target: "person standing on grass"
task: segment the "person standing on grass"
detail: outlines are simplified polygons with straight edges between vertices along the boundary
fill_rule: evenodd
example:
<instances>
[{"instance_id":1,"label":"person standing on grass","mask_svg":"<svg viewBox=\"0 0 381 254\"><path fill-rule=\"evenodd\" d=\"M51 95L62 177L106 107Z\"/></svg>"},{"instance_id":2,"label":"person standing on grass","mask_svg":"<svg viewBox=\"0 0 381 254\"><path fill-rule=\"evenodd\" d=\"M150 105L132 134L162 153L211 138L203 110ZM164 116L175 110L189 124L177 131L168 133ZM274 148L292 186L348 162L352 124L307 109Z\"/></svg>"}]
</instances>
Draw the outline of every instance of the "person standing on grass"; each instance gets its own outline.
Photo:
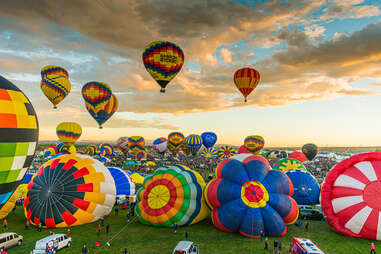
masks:
<instances>
[{"instance_id":1,"label":"person standing on grass","mask_svg":"<svg viewBox=\"0 0 381 254\"><path fill-rule=\"evenodd\" d=\"M373 242L372 242L370 246L370 254L376 254L375 250L375 246Z\"/></svg>"},{"instance_id":2,"label":"person standing on grass","mask_svg":"<svg viewBox=\"0 0 381 254\"><path fill-rule=\"evenodd\" d=\"M97 230L98 228L97 234L99 237L101 230L101 226L98 222L98 225Z\"/></svg>"},{"instance_id":3,"label":"person standing on grass","mask_svg":"<svg viewBox=\"0 0 381 254\"><path fill-rule=\"evenodd\" d=\"M82 254L88 254L88 252L86 244L85 243L82 249Z\"/></svg>"},{"instance_id":4,"label":"person standing on grass","mask_svg":"<svg viewBox=\"0 0 381 254\"><path fill-rule=\"evenodd\" d=\"M267 250L268 250L268 238L267 237L265 238L264 249Z\"/></svg>"},{"instance_id":5,"label":"person standing on grass","mask_svg":"<svg viewBox=\"0 0 381 254\"><path fill-rule=\"evenodd\" d=\"M115 211L115 216L118 216L119 209L118 205L114 207L116 208L114 209Z\"/></svg>"},{"instance_id":6,"label":"person standing on grass","mask_svg":"<svg viewBox=\"0 0 381 254\"><path fill-rule=\"evenodd\" d=\"M308 231L309 225L309 221L307 221L305 225L305 230Z\"/></svg>"},{"instance_id":7,"label":"person standing on grass","mask_svg":"<svg viewBox=\"0 0 381 254\"><path fill-rule=\"evenodd\" d=\"M174 234L176 234L177 230L177 226L178 228L177 223L175 223L173 224Z\"/></svg>"},{"instance_id":8,"label":"person standing on grass","mask_svg":"<svg viewBox=\"0 0 381 254\"><path fill-rule=\"evenodd\" d=\"M261 230L260 233L260 240L263 241L263 237L264 233L263 235L263 230Z\"/></svg>"},{"instance_id":9,"label":"person standing on grass","mask_svg":"<svg viewBox=\"0 0 381 254\"><path fill-rule=\"evenodd\" d=\"M71 233L70 228L69 228L66 233L67 237L70 237Z\"/></svg>"},{"instance_id":10,"label":"person standing on grass","mask_svg":"<svg viewBox=\"0 0 381 254\"><path fill-rule=\"evenodd\" d=\"M5 219L4 218L3 225L4 233L7 229L7 220Z\"/></svg>"},{"instance_id":11,"label":"person standing on grass","mask_svg":"<svg viewBox=\"0 0 381 254\"><path fill-rule=\"evenodd\" d=\"M25 229L26 230L28 230L30 224L28 220L26 220Z\"/></svg>"},{"instance_id":12,"label":"person standing on grass","mask_svg":"<svg viewBox=\"0 0 381 254\"><path fill-rule=\"evenodd\" d=\"M128 213L126 215L128 223L130 222L130 214L131 210L129 207Z\"/></svg>"},{"instance_id":13,"label":"person standing on grass","mask_svg":"<svg viewBox=\"0 0 381 254\"><path fill-rule=\"evenodd\" d=\"M280 253L282 248L282 243L279 239L278 246L278 250L279 248L278 253Z\"/></svg>"},{"instance_id":14,"label":"person standing on grass","mask_svg":"<svg viewBox=\"0 0 381 254\"><path fill-rule=\"evenodd\" d=\"M127 249L126 247L123 252L123 254L129 254L128 250Z\"/></svg>"},{"instance_id":15,"label":"person standing on grass","mask_svg":"<svg viewBox=\"0 0 381 254\"><path fill-rule=\"evenodd\" d=\"M277 254L278 250L278 241L275 241L275 239L273 245L274 247L273 254Z\"/></svg>"},{"instance_id":16,"label":"person standing on grass","mask_svg":"<svg viewBox=\"0 0 381 254\"><path fill-rule=\"evenodd\" d=\"M106 226L106 233L108 236L109 232L110 226L108 223Z\"/></svg>"}]
</instances>

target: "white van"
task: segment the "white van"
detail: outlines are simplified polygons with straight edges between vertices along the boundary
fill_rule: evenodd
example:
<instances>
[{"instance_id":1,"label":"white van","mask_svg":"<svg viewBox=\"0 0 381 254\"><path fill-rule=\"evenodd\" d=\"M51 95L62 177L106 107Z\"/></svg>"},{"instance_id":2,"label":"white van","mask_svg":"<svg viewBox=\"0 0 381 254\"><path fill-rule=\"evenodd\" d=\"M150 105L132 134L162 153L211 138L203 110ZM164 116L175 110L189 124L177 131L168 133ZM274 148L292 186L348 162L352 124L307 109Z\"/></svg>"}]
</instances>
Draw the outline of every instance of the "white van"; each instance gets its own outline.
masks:
<instances>
[{"instance_id":1,"label":"white van","mask_svg":"<svg viewBox=\"0 0 381 254\"><path fill-rule=\"evenodd\" d=\"M0 250L4 250L14 246L18 246L22 244L23 238L22 236L15 233L10 232L8 233L4 233L0 234Z\"/></svg>"},{"instance_id":2,"label":"white van","mask_svg":"<svg viewBox=\"0 0 381 254\"><path fill-rule=\"evenodd\" d=\"M34 249L32 253L35 254L44 254L46 253L46 249L50 248L56 251L66 247L70 247L71 245L71 237L68 237L64 234L53 234L37 241L35 245Z\"/></svg>"},{"instance_id":3,"label":"white van","mask_svg":"<svg viewBox=\"0 0 381 254\"><path fill-rule=\"evenodd\" d=\"M189 241L180 241L177 245L173 251L173 254L199 254L199 249L197 244L196 246L193 242Z\"/></svg>"}]
</instances>

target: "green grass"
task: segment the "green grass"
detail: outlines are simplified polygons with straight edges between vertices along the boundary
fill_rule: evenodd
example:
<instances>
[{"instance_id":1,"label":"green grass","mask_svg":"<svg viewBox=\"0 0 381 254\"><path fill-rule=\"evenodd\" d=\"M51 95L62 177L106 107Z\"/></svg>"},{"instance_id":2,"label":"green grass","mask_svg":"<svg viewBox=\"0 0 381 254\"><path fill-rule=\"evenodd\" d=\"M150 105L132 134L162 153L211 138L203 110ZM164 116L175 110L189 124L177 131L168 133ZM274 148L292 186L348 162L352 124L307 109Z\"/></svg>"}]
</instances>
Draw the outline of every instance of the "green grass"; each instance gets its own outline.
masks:
<instances>
[{"instance_id":1,"label":"green grass","mask_svg":"<svg viewBox=\"0 0 381 254\"><path fill-rule=\"evenodd\" d=\"M110 224L110 233L108 237L105 233L105 228L102 229L101 237L97 237L96 231L97 223L94 223L71 228L72 243L72 247L58 252L59 254L80 253L83 243L88 245L90 254L97 253L121 253L125 247L133 254L142 254L157 253L170 254L176 245L180 240L184 240L185 231L189 232L190 239L199 245L201 254L234 254L254 253L257 254L272 253L273 239L281 240L283 248L282 253L288 253L288 249L293 237L304 237L312 240L327 254L343 254L368 253L371 240L357 239L342 236L332 231L326 222L314 221L310 222L309 232L306 232L304 228L299 228L294 225L289 226L286 236L279 238L269 238L270 251L263 251L264 244L258 239L250 239L237 234L226 233L218 230L213 226L210 219L194 225L178 229L177 234L174 234L172 229L168 228L159 228L147 226L140 224L136 218L128 225L125 217L126 211L121 210L118 217L113 214L105 219L105 225ZM29 230L25 230L25 218L21 207L17 207L15 215L11 214L7 217L8 223L8 231L17 233L23 235L24 239L23 245L9 249L9 253L29 254L37 240L49 235L49 229L44 229L38 233L34 227L30 227ZM56 233L65 233L67 229L53 229L52 231ZM98 239L102 246L97 250L94 246ZM381 250L381 243L375 242L377 251ZM106 242L112 238L110 247L106 246ZM119 232L123 227L123 231Z\"/></svg>"}]
</instances>

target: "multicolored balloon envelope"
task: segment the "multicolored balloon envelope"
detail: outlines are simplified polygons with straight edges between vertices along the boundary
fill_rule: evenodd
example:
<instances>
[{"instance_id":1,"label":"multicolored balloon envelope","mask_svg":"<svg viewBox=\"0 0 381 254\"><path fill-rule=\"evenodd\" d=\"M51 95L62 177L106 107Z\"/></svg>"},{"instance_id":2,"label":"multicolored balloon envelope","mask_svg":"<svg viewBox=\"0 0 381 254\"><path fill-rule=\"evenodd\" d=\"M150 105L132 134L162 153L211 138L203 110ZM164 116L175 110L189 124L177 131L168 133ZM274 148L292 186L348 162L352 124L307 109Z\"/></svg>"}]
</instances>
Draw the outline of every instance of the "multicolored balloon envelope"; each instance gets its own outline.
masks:
<instances>
[{"instance_id":1,"label":"multicolored balloon envelope","mask_svg":"<svg viewBox=\"0 0 381 254\"><path fill-rule=\"evenodd\" d=\"M208 158L214 158L218 156L218 151L214 148L203 148L200 153L201 157Z\"/></svg>"},{"instance_id":2,"label":"multicolored balloon envelope","mask_svg":"<svg viewBox=\"0 0 381 254\"><path fill-rule=\"evenodd\" d=\"M28 190L25 197L24 208L25 215L32 225L38 226L40 222L44 228L59 228L79 225L96 221L100 218L106 216L110 213L115 202L116 196L115 182L109 170L100 162L86 155L74 154L60 156L50 160L41 166L28 185Z\"/></svg>"},{"instance_id":3,"label":"multicolored balloon envelope","mask_svg":"<svg viewBox=\"0 0 381 254\"><path fill-rule=\"evenodd\" d=\"M167 147L169 151L170 151L174 154L178 153L177 152L177 150L179 150L185 139L183 134L180 132L171 132L168 136L167 142L168 141ZM189 150L189 147L188 148Z\"/></svg>"},{"instance_id":4,"label":"multicolored balloon envelope","mask_svg":"<svg viewBox=\"0 0 381 254\"><path fill-rule=\"evenodd\" d=\"M0 174L0 208L5 204L17 187L24 176L32 161L38 140L38 135L39 131L37 117L32 105L26 96L13 84L1 76L0 77L0 163L1 167Z\"/></svg>"},{"instance_id":5,"label":"multicolored balloon envelope","mask_svg":"<svg viewBox=\"0 0 381 254\"><path fill-rule=\"evenodd\" d=\"M61 142L64 143L65 146L69 147L75 143L78 140L82 133L82 129L80 125L74 122L63 122L59 124L58 124L56 128L56 133Z\"/></svg>"},{"instance_id":6,"label":"multicolored balloon envelope","mask_svg":"<svg viewBox=\"0 0 381 254\"><path fill-rule=\"evenodd\" d=\"M127 171L131 178L134 183L138 184L142 184L144 180L144 177L143 173L136 172L132 171Z\"/></svg>"},{"instance_id":7,"label":"multicolored balloon envelope","mask_svg":"<svg viewBox=\"0 0 381 254\"><path fill-rule=\"evenodd\" d=\"M61 146L59 150L59 153L68 154L74 154L78 151L76 151L76 147L73 145L69 146L71 147L63 146Z\"/></svg>"},{"instance_id":8,"label":"multicolored balloon envelope","mask_svg":"<svg viewBox=\"0 0 381 254\"><path fill-rule=\"evenodd\" d=\"M0 219L2 219L6 218L11 211L12 211L15 206L18 199L17 192L18 191L15 191L8 200L0 209Z\"/></svg>"},{"instance_id":9,"label":"multicolored balloon envelope","mask_svg":"<svg viewBox=\"0 0 381 254\"><path fill-rule=\"evenodd\" d=\"M51 102L56 109L56 106L70 93L71 89L71 85L68 79L69 77L68 73L63 67L49 65L42 68L41 73L41 77L42 79L40 85L41 89L44 94Z\"/></svg>"},{"instance_id":10,"label":"multicolored balloon envelope","mask_svg":"<svg viewBox=\"0 0 381 254\"><path fill-rule=\"evenodd\" d=\"M167 149L167 139L163 137L161 137L154 140L152 147L153 145L153 148L156 152L161 154L164 155Z\"/></svg>"},{"instance_id":11,"label":"multicolored balloon envelope","mask_svg":"<svg viewBox=\"0 0 381 254\"><path fill-rule=\"evenodd\" d=\"M307 159L307 158L304 154L304 153L297 151L293 152L288 156L288 158L293 159L295 159L302 163L304 163Z\"/></svg>"},{"instance_id":12,"label":"multicolored balloon envelope","mask_svg":"<svg viewBox=\"0 0 381 254\"><path fill-rule=\"evenodd\" d=\"M140 222L150 225L171 227L176 223L179 227L199 222L207 217L209 212L204 200L203 191L205 183L201 175L195 171L185 166L179 165L174 166L158 168L153 174L145 177L142 188L137 192L137 205L135 208L139 218Z\"/></svg>"},{"instance_id":13,"label":"multicolored balloon envelope","mask_svg":"<svg viewBox=\"0 0 381 254\"><path fill-rule=\"evenodd\" d=\"M146 151L145 150L142 150L138 151L135 155L136 159L139 160L143 160L147 159L147 155L148 156Z\"/></svg>"},{"instance_id":14,"label":"multicolored balloon envelope","mask_svg":"<svg viewBox=\"0 0 381 254\"><path fill-rule=\"evenodd\" d=\"M116 187L116 195L120 195L133 196L135 195L135 185L131 177L123 170L119 168L115 167L108 167L109 170L114 180Z\"/></svg>"},{"instance_id":15,"label":"multicolored balloon envelope","mask_svg":"<svg viewBox=\"0 0 381 254\"><path fill-rule=\"evenodd\" d=\"M116 145L121 151L122 152L124 153L128 151L128 137L121 137L117 140L117 144Z\"/></svg>"},{"instance_id":16,"label":"multicolored balloon envelope","mask_svg":"<svg viewBox=\"0 0 381 254\"><path fill-rule=\"evenodd\" d=\"M215 133L211 132L205 132L201 134L202 142L204 146L205 147L207 148L212 147L216 144L217 140L217 135Z\"/></svg>"},{"instance_id":17,"label":"multicolored balloon envelope","mask_svg":"<svg viewBox=\"0 0 381 254\"><path fill-rule=\"evenodd\" d=\"M279 158L277 159L287 158L288 156L287 152L279 150L271 150L271 151L267 153L266 158Z\"/></svg>"},{"instance_id":18,"label":"multicolored balloon envelope","mask_svg":"<svg viewBox=\"0 0 381 254\"><path fill-rule=\"evenodd\" d=\"M100 155L105 156L110 156L114 154L114 150L112 145L107 143L103 143L98 146L99 152L100 150Z\"/></svg>"},{"instance_id":19,"label":"multicolored balloon envelope","mask_svg":"<svg viewBox=\"0 0 381 254\"><path fill-rule=\"evenodd\" d=\"M306 169L303 164L299 161L295 159L284 158L279 160L275 163L274 164L272 168L275 169L283 171L295 169L303 170L306 171Z\"/></svg>"},{"instance_id":20,"label":"multicolored balloon envelope","mask_svg":"<svg viewBox=\"0 0 381 254\"><path fill-rule=\"evenodd\" d=\"M238 154L246 153L250 153L245 146L246 145L241 145L243 146L240 146L238 150Z\"/></svg>"},{"instance_id":21,"label":"multicolored balloon envelope","mask_svg":"<svg viewBox=\"0 0 381 254\"><path fill-rule=\"evenodd\" d=\"M215 227L223 231L230 232L238 232L244 236L258 238L263 231L266 236L282 236L286 234L287 229L286 224L294 223L298 217L299 210L296 202L291 196L293 193L293 186L288 177L283 172L276 170L272 170L268 162L264 157L248 154L238 154L221 162L216 169L216 178L209 182L204 192L208 204L212 211L212 217Z\"/></svg>"},{"instance_id":22,"label":"multicolored balloon envelope","mask_svg":"<svg viewBox=\"0 0 381 254\"><path fill-rule=\"evenodd\" d=\"M244 97L246 103L247 101L247 97L257 86L260 80L260 75L258 71L252 68L242 68L238 70L237 70L234 75L234 82L239 91L241 92Z\"/></svg>"},{"instance_id":23,"label":"multicolored balloon envelope","mask_svg":"<svg viewBox=\"0 0 381 254\"><path fill-rule=\"evenodd\" d=\"M187 146L187 147L192 155L196 155L197 153L200 149L203 143L203 140L201 136L194 134L192 134L185 138L184 142Z\"/></svg>"},{"instance_id":24,"label":"multicolored balloon envelope","mask_svg":"<svg viewBox=\"0 0 381 254\"><path fill-rule=\"evenodd\" d=\"M90 145L86 148L84 153L87 155L93 156L97 154L99 154L99 150L97 146L95 145Z\"/></svg>"},{"instance_id":25,"label":"multicolored balloon envelope","mask_svg":"<svg viewBox=\"0 0 381 254\"><path fill-rule=\"evenodd\" d=\"M224 158L228 158L233 156L238 152L235 149L229 146L222 146L218 151L218 157Z\"/></svg>"},{"instance_id":26,"label":"multicolored balloon envelope","mask_svg":"<svg viewBox=\"0 0 381 254\"><path fill-rule=\"evenodd\" d=\"M54 155L58 153L58 148L55 146L46 146L48 147L44 148L43 152L43 156L46 157Z\"/></svg>"},{"instance_id":27,"label":"multicolored balloon envelope","mask_svg":"<svg viewBox=\"0 0 381 254\"><path fill-rule=\"evenodd\" d=\"M143 137L139 136L130 136L128 140L128 146L131 151L136 155L136 153L142 150L144 150L145 145L145 141Z\"/></svg>"},{"instance_id":28,"label":"multicolored balloon envelope","mask_svg":"<svg viewBox=\"0 0 381 254\"><path fill-rule=\"evenodd\" d=\"M354 237L381 240L381 167L381 153L375 152L354 155L338 163L327 175L323 184L321 191L321 204L323 212L330 226L339 233L347 236Z\"/></svg>"},{"instance_id":29,"label":"multicolored balloon envelope","mask_svg":"<svg viewBox=\"0 0 381 254\"><path fill-rule=\"evenodd\" d=\"M300 205L313 205L319 203L320 189L319 185L315 177L306 171L297 169L293 169L285 172L291 181L293 185L294 189L294 193L292 196L296 202Z\"/></svg>"},{"instance_id":30,"label":"multicolored balloon envelope","mask_svg":"<svg viewBox=\"0 0 381 254\"><path fill-rule=\"evenodd\" d=\"M256 135L252 135L254 136L249 136L245 138L244 143L244 144L246 148L250 153L257 154L260 152L264 145L264 141L263 137Z\"/></svg>"},{"instance_id":31,"label":"multicolored balloon envelope","mask_svg":"<svg viewBox=\"0 0 381 254\"><path fill-rule=\"evenodd\" d=\"M160 91L164 93L167 85L178 73L181 69L184 61L184 54L181 48L177 45L173 43L166 41L155 41L146 46L142 56L143 62L146 69L152 77L160 85L161 89Z\"/></svg>"}]
</instances>

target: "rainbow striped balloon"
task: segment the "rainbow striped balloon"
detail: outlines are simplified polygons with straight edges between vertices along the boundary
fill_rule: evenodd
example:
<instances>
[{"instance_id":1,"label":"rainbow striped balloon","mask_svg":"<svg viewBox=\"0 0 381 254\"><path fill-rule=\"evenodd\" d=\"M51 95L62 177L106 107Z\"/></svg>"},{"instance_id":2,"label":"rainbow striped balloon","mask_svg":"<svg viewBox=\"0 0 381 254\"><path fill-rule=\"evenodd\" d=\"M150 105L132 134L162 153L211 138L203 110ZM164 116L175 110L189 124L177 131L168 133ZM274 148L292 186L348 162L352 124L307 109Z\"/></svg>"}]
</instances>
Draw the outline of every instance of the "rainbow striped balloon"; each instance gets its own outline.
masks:
<instances>
[{"instance_id":1,"label":"rainbow striped balloon","mask_svg":"<svg viewBox=\"0 0 381 254\"><path fill-rule=\"evenodd\" d=\"M255 135L251 136L245 137L244 144L246 148L250 153L257 154L260 152L264 145L264 138L258 135Z\"/></svg>"},{"instance_id":2,"label":"rainbow striped balloon","mask_svg":"<svg viewBox=\"0 0 381 254\"><path fill-rule=\"evenodd\" d=\"M207 148L204 147L201 151L200 155L205 158L214 158L218 156L218 152L215 148L211 147Z\"/></svg>"},{"instance_id":3,"label":"rainbow striped balloon","mask_svg":"<svg viewBox=\"0 0 381 254\"><path fill-rule=\"evenodd\" d=\"M82 133L82 129L80 125L76 123L72 122L61 122L56 128L56 133L61 142L65 144L65 146L69 147L78 140Z\"/></svg>"}]
</instances>

